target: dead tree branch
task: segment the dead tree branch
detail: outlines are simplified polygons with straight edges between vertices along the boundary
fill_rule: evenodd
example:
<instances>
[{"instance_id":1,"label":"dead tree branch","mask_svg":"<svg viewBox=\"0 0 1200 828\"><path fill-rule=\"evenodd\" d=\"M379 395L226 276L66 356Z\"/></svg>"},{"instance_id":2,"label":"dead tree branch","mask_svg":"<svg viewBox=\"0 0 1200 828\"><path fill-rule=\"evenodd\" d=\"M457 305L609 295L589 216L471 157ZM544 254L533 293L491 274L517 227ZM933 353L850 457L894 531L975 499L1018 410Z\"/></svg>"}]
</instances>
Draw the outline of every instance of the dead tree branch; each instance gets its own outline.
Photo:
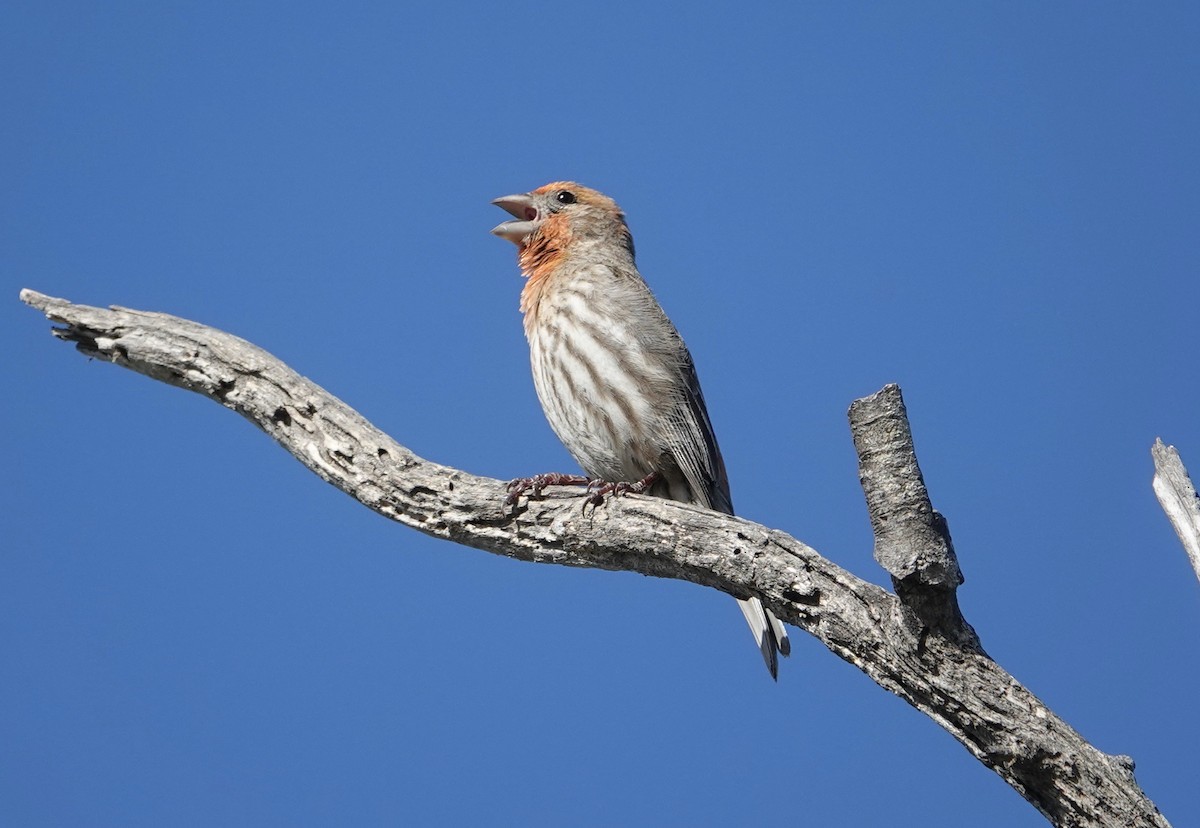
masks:
<instances>
[{"instance_id":1,"label":"dead tree branch","mask_svg":"<svg viewBox=\"0 0 1200 828\"><path fill-rule=\"evenodd\" d=\"M986 655L959 612L955 592L962 579L944 519L932 509L916 460L903 403L895 385L854 404L851 419L879 560L892 576L896 595L848 573L789 535L745 520L665 500L633 496L618 500L584 519L575 494L524 503L514 516L503 509L504 483L426 461L382 433L351 408L259 348L230 334L165 314L77 305L27 290L20 297L61 326L53 332L83 353L209 397L248 418L317 475L381 514L430 535L521 560L640 573L695 582L740 597L756 594L783 620L812 634L833 652L929 716L1058 826L1168 826L1167 822L1135 782L1129 757L1108 755L1096 749Z\"/></svg>"},{"instance_id":2,"label":"dead tree branch","mask_svg":"<svg viewBox=\"0 0 1200 828\"><path fill-rule=\"evenodd\" d=\"M899 387L892 383L874 395L854 401L849 412L853 440L859 459L860 477L875 538L874 558L891 576L897 596L916 616L915 633L933 629L966 647L981 651L974 630L963 620L955 592L963 580L945 518L933 509L915 454L909 422Z\"/></svg>"},{"instance_id":3,"label":"dead tree branch","mask_svg":"<svg viewBox=\"0 0 1200 828\"><path fill-rule=\"evenodd\" d=\"M1175 447L1165 445L1160 437L1152 447L1152 455L1156 471L1152 483L1155 494L1182 543L1196 574L1200 579L1200 500L1189 476Z\"/></svg>"}]
</instances>

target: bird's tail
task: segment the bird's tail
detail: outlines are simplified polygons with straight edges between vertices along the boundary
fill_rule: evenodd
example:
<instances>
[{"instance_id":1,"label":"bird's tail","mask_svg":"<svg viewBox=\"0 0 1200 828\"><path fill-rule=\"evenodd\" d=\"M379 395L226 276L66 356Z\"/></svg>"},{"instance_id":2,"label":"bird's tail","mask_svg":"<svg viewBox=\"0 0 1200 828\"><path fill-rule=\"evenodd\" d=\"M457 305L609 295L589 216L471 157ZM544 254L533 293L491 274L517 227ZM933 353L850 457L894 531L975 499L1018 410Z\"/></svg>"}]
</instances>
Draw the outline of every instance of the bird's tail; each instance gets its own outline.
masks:
<instances>
[{"instance_id":1,"label":"bird's tail","mask_svg":"<svg viewBox=\"0 0 1200 828\"><path fill-rule=\"evenodd\" d=\"M790 642L782 622L766 609L757 597L746 599L738 599L739 606L758 644L767 667L773 679L777 679L779 654L786 656L790 654Z\"/></svg>"}]
</instances>

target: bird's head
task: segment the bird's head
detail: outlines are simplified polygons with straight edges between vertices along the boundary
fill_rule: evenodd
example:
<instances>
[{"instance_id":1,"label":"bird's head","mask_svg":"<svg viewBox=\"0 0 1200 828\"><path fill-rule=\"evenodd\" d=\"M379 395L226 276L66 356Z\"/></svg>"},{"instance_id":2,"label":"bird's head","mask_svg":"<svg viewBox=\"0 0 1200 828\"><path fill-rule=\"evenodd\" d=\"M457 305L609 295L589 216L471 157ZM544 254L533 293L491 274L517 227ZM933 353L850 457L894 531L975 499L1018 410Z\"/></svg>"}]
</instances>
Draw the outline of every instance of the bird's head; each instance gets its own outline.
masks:
<instances>
[{"instance_id":1,"label":"bird's head","mask_svg":"<svg viewBox=\"0 0 1200 828\"><path fill-rule=\"evenodd\" d=\"M521 251L521 258L534 260L558 259L573 247L583 243L616 244L633 252L632 240L622 211L612 199L597 191L572 182L560 181L547 184L527 193L504 196L491 202L514 216L514 220L507 221L492 229L492 233L515 243Z\"/></svg>"}]
</instances>

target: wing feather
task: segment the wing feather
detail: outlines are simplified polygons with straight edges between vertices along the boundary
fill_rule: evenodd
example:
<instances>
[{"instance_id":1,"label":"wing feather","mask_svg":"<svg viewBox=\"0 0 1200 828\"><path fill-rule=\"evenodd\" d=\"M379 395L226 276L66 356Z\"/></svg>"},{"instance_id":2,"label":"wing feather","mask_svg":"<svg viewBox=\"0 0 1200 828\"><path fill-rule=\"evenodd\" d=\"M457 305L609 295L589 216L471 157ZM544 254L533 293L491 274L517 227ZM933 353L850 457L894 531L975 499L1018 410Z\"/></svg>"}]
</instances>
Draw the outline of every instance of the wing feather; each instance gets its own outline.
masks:
<instances>
[{"instance_id":1,"label":"wing feather","mask_svg":"<svg viewBox=\"0 0 1200 828\"><path fill-rule=\"evenodd\" d=\"M707 410L703 395L690 354L683 348L680 368L682 393L668 419L666 437L671 453L692 491L696 503L727 514L734 514L727 473Z\"/></svg>"}]
</instances>

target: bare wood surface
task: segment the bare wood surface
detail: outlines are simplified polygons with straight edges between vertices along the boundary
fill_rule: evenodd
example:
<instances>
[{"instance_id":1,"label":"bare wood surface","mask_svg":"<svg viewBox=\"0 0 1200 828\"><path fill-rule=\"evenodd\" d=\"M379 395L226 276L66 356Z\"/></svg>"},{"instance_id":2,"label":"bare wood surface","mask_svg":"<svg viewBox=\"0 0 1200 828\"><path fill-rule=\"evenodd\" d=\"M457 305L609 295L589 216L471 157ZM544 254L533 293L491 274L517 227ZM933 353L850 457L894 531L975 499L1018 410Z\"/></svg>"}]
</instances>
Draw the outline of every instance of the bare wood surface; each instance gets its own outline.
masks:
<instances>
[{"instance_id":1,"label":"bare wood surface","mask_svg":"<svg viewBox=\"0 0 1200 828\"><path fill-rule=\"evenodd\" d=\"M873 395L854 401L849 410L851 431L859 461L859 474L875 539L874 558L891 575L896 594L915 617L914 632L932 628L968 647L980 648L974 631L962 618L955 591L964 582L945 518L933 509L915 453L911 430L901 391L897 385L891 383Z\"/></svg>"},{"instance_id":2,"label":"bare wood surface","mask_svg":"<svg viewBox=\"0 0 1200 828\"><path fill-rule=\"evenodd\" d=\"M53 332L85 354L207 396L255 423L315 473L380 514L425 533L520 560L634 572L695 582L741 597L756 594L784 621L809 632L837 655L933 719L1058 826L1169 825L1136 783L1130 758L1101 753L985 654L962 620L938 613L932 624L922 611L925 590L954 591L960 577L947 532L941 531L931 507L926 515L910 476L917 470L911 439L894 439L900 419L910 429L902 408L885 417L865 417L855 425L861 465L878 464L892 482L864 484L882 558L916 588L906 601L847 572L789 535L746 520L664 500L629 495L584 516L576 490L521 504L514 514L505 514L505 483L423 460L366 421L361 415L260 348L224 332L165 314L77 305L25 289L20 298L63 326ZM881 515L907 515L915 506L918 516L903 533L878 523Z\"/></svg>"},{"instance_id":3,"label":"bare wood surface","mask_svg":"<svg viewBox=\"0 0 1200 828\"><path fill-rule=\"evenodd\" d=\"M1152 456L1156 470L1152 484L1155 494L1182 543L1196 575L1200 579L1200 501L1189 475L1175 447L1165 445L1160 437L1152 447Z\"/></svg>"}]
</instances>

